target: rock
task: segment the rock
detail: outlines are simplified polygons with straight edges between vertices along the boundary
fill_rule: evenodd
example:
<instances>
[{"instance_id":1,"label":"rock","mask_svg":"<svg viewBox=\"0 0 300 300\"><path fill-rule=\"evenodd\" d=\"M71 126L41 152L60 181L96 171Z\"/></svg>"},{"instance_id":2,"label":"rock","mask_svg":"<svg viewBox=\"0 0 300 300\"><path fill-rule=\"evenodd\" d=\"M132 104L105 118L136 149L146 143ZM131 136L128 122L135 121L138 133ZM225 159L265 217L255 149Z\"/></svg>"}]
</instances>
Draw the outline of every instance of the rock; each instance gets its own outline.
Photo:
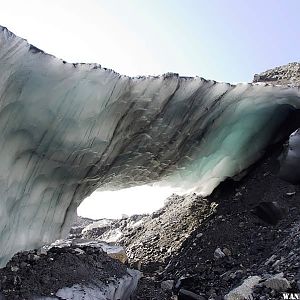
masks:
<instances>
[{"instance_id":1,"label":"rock","mask_svg":"<svg viewBox=\"0 0 300 300\"><path fill-rule=\"evenodd\" d=\"M300 270L298 270L298 274L296 276L296 284L299 290L300 290Z\"/></svg>"},{"instance_id":2,"label":"rock","mask_svg":"<svg viewBox=\"0 0 300 300\"><path fill-rule=\"evenodd\" d=\"M22 261L20 264L20 267L23 268L29 266L31 266L25 262Z\"/></svg>"},{"instance_id":3,"label":"rock","mask_svg":"<svg viewBox=\"0 0 300 300\"><path fill-rule=\"evenodd\" d=\"M261 219L267 223L272 225L276 225L286 214L287 213L287 209L286 208L281 206L278 202L274 201L275 202L262 202L258 205L257 205L253 211L254 214Z\"/></svg>"},{"instance_id":4,"label":"rock","mask_svg":"<svg viewBox=\"0 0 300 300\"><path fill-rule=\"evenodd\" d=\"M73 250L79 254L84 254L85 253L82 249L78 248L76 248Z\"/></svg>"},{"instance_id":5,"label":"rock","mask_svg":"<svg viewBox=\"0 0 300 300\"><path fill-rule=\"evenodd\" d=\"M227 256L231 256L231 250L227 248L223 248L223 253Z\"/></svg>"},{"instance_id":6,"label":"rock","mask_svg":"<svg viewBox=\"0 0 300 300\"><path fill-rule=\"evenodd\" d=\"M47 255L47 250L44 248L42 247L37 250L37 255L40 255L38 256L43 255Z\"/></svg>"},{"instance_id":7,"label":"rock","mask_svg":"<svg viewBox=\"0 0 300 300\"><path fill-rule=\"evenodd\" d=\"M231 276L231 278L234 278L240 280L242 279L244 272L243 270L238 270L234 272Z\"/></svg>"},{"instance_id":8,"label":"rock","mask_svg":"<svg viewBox=\"0 0 300 300\"><path fill-rule=\"evenodd\" d=\"M185 289L181 288L178 293L178 300L205 300L205 298L201 296L189 291Z\"/></svg>"},{"instance_id":9,"label":"rock","mask_svg":"<svg viewBox=\"0 0 300 300\"><path fill-rule=\"evenodd\" d=\"M68 240L56 241L55 243L51 244L51 247L60 247L58 248L67 247L71 245L76 246L76 247L73 251L77 253L78 254L85 254L85 252L79 247L84 246L89 246L93 248L99 248L103 250L110 257L118 260L124 264L128 261L128 257L125 250L122 246L115 245L111 245L105 242L91 241L83 239L79 239L77 240Z\"/></svg>"},{"instance_id":10,"label":"rock","mask_svg":"<svg viewBox=\"0 0 300 300\"><path fill-rule=\"evenodd\" d=\"M117 246L112 246L114 247L109 249L111 250L104 250L111 258L116 259L123 263L125 263L129 260L128 259L127 255L123 247Z\"/></svg>"},{"instance_id":11,"label":"rock","mask_svg":"<svg viewBox=\"0 0 300 300\"><path fill-rule=\"evenodd\" d=\"M259 82L260 80L260 75L258 74L254 74L253 82Z\"/></svg>"},{"instance_id":12,"label":"rock","mask_svg":"<svg viewBox=\"0 0 300 300\"><path fill-rule=\"evenodd\" d=\"M174 280L166 280L162 282L161 285L162 290L172 290L174 284Z\"/></svg>"},{"instance_id":13,"label":"rock","mask_svg":"<svg viewBox=\"0 0 300 300\"><path fill-rule=\"evenodd\" d=\"M250 277L249 277L239 286L228 293L224 298L226 300L244 300L253 299L253 297L252 295L254 286L258 284L261 279L261 277L259 276L252 276Z\"/></svg>"},{"instance_id":14,"label":"rock","mask_svg":"<svg viewBox=\"0 0 300 300\"><path fill-rule=\"evenodd\" d=\"M296 194L296 192L287 192L286 195L288 196L292 196Z\"/></svg>"},{"instance_id":15,"label":"rock","mask_svg":"<svg viewBox=\"0 0 300 300\"><path fill-rule=\"evenodd\" d=\"M214 257L215 259L219 259L224 257L227 255L219 248L217 248L214 252Z\"/></svg>"},{"instance_id":16,"label":"rock","mask_svg":"<svg viewBox=\"0 0 300 300\"><path fill-rule=\"evenodd\" d=\"M263 283L263 285L276 291L287 291L291 286L288 280L285 278L284 277L283 273L279 273L268 279Z\"/></svg>"},{"instance_id":17,"label":"rock","mask_svg":"<svg viewBox=\"0 0 300 300\"><path fill-rule=\"evenodd\" d=\"M137 261L132 262L133 268L138 270L141 271L142 267L142 262L139 260Z\"/></svg>"},{"instance_id":18,"label":"rock","mask_svg":"<svg viewBox=\"0 0 300 300\"><path fill-rule=\"evenodd\" d=\"M273 263L277 256L274 254L270 257L270 258L266 260L265 265L269 265L269 264Z\"/></svg>"},{"instance_id":19,"label":"rock","mask_svg":"<svg viewBox=\"0 0 300 300\"><path fill-rule=\"evenodd\" d=\"M14 276L13 283L15 286L18 285L22 284L21 283L21 281L20 276Z\"/></svg>"}]
</instances>

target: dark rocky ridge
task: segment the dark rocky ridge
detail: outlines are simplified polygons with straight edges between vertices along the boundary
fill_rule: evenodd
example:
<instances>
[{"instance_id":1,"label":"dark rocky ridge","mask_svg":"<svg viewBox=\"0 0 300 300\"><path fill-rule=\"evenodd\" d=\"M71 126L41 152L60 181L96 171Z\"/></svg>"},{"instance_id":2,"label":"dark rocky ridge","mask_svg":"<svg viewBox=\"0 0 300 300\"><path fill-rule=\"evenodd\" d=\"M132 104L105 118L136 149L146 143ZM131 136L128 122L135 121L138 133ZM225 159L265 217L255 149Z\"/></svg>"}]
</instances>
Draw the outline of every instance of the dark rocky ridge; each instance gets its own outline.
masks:
<instances>
[{"instance_id":1,"label":"dark rocky ridge","mask_svg":"<svg viewBox=\"0 0 300 300\"><path fill-rule=\"evenodd\" d=\"M255 75L254 76L253 82L259 82L270 83L279 85L300 86L300 63L296 62L294 62L286 65L280 66Z\"/></svg>"}]
</instances>

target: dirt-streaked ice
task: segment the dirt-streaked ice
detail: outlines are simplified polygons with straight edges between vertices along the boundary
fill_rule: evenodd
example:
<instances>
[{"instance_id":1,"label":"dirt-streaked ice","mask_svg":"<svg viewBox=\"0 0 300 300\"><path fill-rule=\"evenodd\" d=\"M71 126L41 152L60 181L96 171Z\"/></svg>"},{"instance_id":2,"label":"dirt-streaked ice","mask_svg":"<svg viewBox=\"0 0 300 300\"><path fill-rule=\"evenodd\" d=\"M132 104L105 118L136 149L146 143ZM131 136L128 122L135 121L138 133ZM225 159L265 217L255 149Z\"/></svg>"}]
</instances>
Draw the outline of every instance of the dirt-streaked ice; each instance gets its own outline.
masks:
<instances>
[{"instance_id":1,"label":"dirt-streaked ice","mask_svg":"<svg viewBox=\"0 0 300 300\"><path fill-rule=\"evenodd\" d=\"M296 125L285 126L300 105L299 89L293 88L246 84L233 85L205 80L199 77L194 78L180 77L176 74L167 74L156 77L127 77L94 64L71 64L44 53L10 32L6 28L0 27L0 206L0 256L2 266L16 251L27 248L34 248L62 237L67 233L77 207L81 201L97 189L112 190L156 182L163 186L174 187L184 192L194 192L208 194L224 179L236 175L260 158L267 146L290 133Z\"/></svg>"}]
</instances>

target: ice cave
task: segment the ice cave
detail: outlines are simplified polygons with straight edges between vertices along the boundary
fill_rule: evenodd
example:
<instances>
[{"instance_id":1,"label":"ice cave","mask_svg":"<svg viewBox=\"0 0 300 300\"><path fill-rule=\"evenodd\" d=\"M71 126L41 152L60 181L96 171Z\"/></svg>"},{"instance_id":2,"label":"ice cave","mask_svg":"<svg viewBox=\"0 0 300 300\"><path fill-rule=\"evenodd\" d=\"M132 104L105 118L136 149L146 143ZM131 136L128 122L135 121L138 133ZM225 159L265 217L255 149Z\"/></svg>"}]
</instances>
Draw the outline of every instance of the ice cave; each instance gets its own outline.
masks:
<instances>
[{"instance_id":1,"label":"ice cave","mask_svg":"<svg viewBox=\"0 0 300 300\"><path fill-rule=\"evenodd\" d=\"M296 114L300 106L300 93L298 88L259 84L242 83L235 85L207 80L200 77L181 77L177 74L170 73L159 76L133 77L124 76L95 64L80 64L70 63L43 52L3 27L0 27L0 124L1 138L0 161L0 260L2 266L19 250L37 247L65 236L70 228L76 208L88 196L97 189L105 191L152 183L168 187L175 187L183 193L195 192L204 195L210 194L218 184L228 177L234 178L260 158L269 145L284 140L298 127Z\"/></svg>"}]
</instances>

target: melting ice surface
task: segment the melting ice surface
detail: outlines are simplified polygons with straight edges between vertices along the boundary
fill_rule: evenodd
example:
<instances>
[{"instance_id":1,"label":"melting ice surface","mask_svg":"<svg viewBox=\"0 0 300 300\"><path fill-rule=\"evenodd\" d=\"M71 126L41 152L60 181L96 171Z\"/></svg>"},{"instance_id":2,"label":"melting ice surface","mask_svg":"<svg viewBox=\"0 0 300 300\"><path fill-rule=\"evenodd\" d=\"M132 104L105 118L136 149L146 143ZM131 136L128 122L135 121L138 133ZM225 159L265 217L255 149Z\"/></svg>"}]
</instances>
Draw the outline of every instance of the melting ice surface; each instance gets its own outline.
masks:
<instances>
[{"instance_id":1,"label":"melting ice surface","mask_svg":"<svg viewBox=\"0 0 300 300\"><path fill-rule=\"evenodd\" d=\"M281 165L280 172L279 174L281 178L293 184L299 184L300 182L300 129L298 129L290 135L288 145L287 145L285 153L282 155L281 160Z\"/></svg>"},{"instance_id":2,"label":"melting ice surface","mask_svg":"<svg viewBox=\"0 0 300 300\"><path fill-rule=\"evenodd\" d=\"M2 265L18 250L36 247L63 237L67 233L78 205L96 189L106 191L154 183L165 187L176 188L186 192L196 192L207 195L225 178L235 176L260 158L267 146L290 133L292 129L287 125L294 110L300 107L300 94L298 89L293 88L246 84L233 85L196 78L179 77L176 73L153 77L127 77L93 64L71 64L40 51L4 28L0 27L0 199L1 203L0 218L0 256Z\"/></svg>"}]
</instances>

